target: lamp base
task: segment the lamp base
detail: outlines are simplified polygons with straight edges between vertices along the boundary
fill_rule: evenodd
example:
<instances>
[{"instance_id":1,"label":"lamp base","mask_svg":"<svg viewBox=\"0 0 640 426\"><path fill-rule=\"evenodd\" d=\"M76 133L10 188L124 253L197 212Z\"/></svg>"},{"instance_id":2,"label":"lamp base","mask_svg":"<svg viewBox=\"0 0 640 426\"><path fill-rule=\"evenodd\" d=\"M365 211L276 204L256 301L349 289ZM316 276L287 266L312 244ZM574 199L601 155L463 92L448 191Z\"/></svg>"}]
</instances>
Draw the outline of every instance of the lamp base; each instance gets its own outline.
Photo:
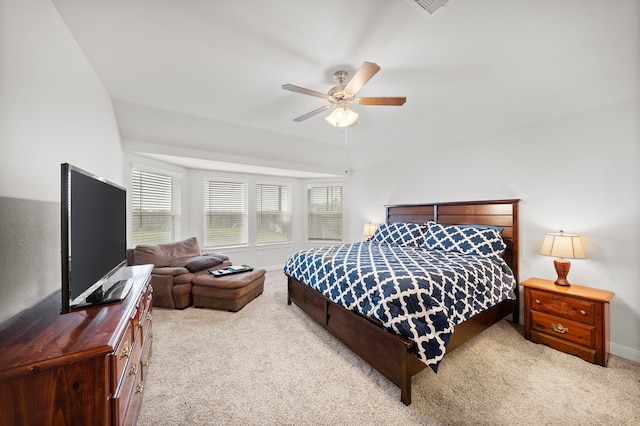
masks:
<instances>
[{"instance_id":1,"label":"lamp base","mask_svg":"<svg viewBox=\"0 0 640 426\"><path fill-rule=\"evenodd\" d=\"M558 276L554 284L561 286L570 286L570 284L566 278L570 269L570 261L563 259L554 259L554 266Z\"/></svg>"}]
</instances>

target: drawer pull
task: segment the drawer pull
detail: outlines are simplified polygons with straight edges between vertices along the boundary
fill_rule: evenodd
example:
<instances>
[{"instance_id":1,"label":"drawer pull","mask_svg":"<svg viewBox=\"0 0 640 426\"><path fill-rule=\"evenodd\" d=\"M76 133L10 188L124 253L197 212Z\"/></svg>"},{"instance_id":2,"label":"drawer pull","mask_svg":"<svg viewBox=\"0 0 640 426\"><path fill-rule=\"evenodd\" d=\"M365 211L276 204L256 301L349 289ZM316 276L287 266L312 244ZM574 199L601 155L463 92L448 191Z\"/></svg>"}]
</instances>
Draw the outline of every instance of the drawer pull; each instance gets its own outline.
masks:
<instances>
[{"instance_id":1,"label":"drawer pull","mask_svg":"<svg viewBox=\"0 0 640 426\"><path fill-rule=\"evenodd\" d=\"M130 345L129 341L126 341L123 346L120 355L120 359L125 358L129 358L131 354L131 343Z\"/></svg>"},{"instance_id":2,"label":"drawer pull","mask_svg":"<svg viewBox=\"0 0 640 426\"><path fill-rule=\"evenodd\" d=\"M138 393L142 393L143 391L144 386L143 383L138 383L140 384L137 384L135 393L138 394Z\"/></svg>"},{"instance_id":3,"label":"drawer pull","mask_svg":"<svg viewBox=\"0 0 640 426\"><path fill-rule=\"evenodd\" d=\"M569 331L569 329L565 327L560 324L552 324L552 326L553 330L559 333L563 334Z\"/></svg>"},{"instance_id":4,"label":"drawer pull","mask_svg":"<svg viewBox=\"0 0 640 426\"><path fill-rule=\"evenodd\" d=\"M131 366L129 373L129 375L137 375L138 371L138 365L139 364L135 363Z\"/></svg>"},{"instance_id":5,"label":"drawer pull","mask_svg":"<svg viewBox=\"0 0 640 426\"><path fill-rule=\"evenodd\" d=\"M538 298L537 300L536 298L535 303L539 305L540 303L541 305L541 302Z\"/></svg>"},{"instance_id":6,"label":"drawer pull","mask_svg":"<svg viewBox=\"0 0 640 426\"><path fill-rule=\"evenodd\" d=\"M587 313L586 311L581 309L579 312L581 315L585 315L586 317Z\"/></svg>"}]
</instances>

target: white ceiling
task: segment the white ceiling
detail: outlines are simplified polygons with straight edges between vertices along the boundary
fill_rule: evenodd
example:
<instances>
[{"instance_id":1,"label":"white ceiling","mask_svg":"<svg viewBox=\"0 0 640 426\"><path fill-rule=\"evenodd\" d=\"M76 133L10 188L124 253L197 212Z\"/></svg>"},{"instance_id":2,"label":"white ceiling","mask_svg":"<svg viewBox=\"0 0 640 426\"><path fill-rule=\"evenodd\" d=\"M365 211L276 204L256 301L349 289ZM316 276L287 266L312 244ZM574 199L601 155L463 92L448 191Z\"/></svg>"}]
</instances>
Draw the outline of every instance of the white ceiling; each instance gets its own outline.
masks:
<instances>
[{"instance_id":1,"label":"white ceiling","mask_svg":"<svg viewBox=\"0 0 640 426\"><path fill-rule=\"evenodd\" d=\"M459 142L640 95L640 0L453 0L429 18L411 4L411 0L253 0L233 1L203 0L52 0L113 100L125 150L197 168L233 168L233 163L259 167L266 174L288 169L287 173L336 174L425 150L434 145ZM323 113L298 124L292 119L324 105L324 100L280 89L285 82L324 93L334 85L331 74L341 68L353 73L365 61L377 62L382 68L357 95L362 96L407 96L404 107L353 106L360 115L359 124L344 132L326 124Z\"/></svg>"}]
</instances>

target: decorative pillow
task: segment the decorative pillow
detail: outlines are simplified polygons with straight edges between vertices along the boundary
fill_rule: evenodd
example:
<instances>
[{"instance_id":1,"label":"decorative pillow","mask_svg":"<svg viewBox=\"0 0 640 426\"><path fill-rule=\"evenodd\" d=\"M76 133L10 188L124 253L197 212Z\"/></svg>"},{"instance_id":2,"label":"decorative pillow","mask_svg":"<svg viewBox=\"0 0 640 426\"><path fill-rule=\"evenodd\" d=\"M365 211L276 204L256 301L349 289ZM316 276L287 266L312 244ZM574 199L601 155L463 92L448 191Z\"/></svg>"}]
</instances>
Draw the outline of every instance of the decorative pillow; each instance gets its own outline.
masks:
<instances>
[{"instance_id":1,"label":"decorative pillow","mask_svg":"<svg viewBox=\"0 0 640 426\"><path fill-rule=\"evenodd\" d=\"M422 245L424 241L425 224L408 223L404 222L388 222L380 225L376 230L371 238L372 241L381 242L401 246L414 246L418 247Z\"/></svg>"},{"instance_id":2,"label":"decorative pillow","mask_svg":"<svg viewBox=\"0 0 640 426\"><path fill-rule=\"evenodd\" d=\"M454 225L448 226L430 222L427 228L424 247L428 249L442 250L444 251L475 255L483 257L501 257L506 247L499 231L493 228L479 228Z\"/></svg>"},{"instance_id":3,"label":"decorative pillow","mask_svg":"<svg viewBox=\"0 0 640 426\"><path fill-rule=\"evenodd\" d=\"M213 252L209 253L203 253L203 256L211 256L216 257L223 261L226 261L230 259L229 256L226 255L221 253L216 252Z\"/></svg>"},{"instance_id":4,"label":"decorative pillow","mask_svg":"<svg viewBox=\"0 0 640 426\"><path fill-rule=\"evenodd\" d=\"M197 256L190 259L183 265L190 272L196 272L222 264L223 260L217 257L203 255L205 256Z\"/></svg>"}]
</instances>

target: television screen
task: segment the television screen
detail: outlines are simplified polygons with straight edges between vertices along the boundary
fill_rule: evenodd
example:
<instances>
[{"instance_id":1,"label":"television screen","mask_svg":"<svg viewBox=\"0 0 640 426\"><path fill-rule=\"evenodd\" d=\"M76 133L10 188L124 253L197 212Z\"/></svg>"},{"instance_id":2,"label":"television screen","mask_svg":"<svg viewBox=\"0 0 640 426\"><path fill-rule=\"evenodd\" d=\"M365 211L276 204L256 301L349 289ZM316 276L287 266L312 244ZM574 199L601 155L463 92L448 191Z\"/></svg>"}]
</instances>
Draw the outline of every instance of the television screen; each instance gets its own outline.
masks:
<instances>
[{"instance_id":1,"label":"television screen","mask_svg":"<svg viewBox=\"0 0 640 426\"><path fill-rule=\"evenodd\" d=\"M62 214L62 310L64 314L75 307L112 301L115 294L120 298L126 296L126 292L112 288L111 295L106 294L109 289L103 285L126 261L126 189L109 182L69 164L64 163L61 170ZM118 283L121 287L125 283Z\"/></svg>"}]
</instances>

